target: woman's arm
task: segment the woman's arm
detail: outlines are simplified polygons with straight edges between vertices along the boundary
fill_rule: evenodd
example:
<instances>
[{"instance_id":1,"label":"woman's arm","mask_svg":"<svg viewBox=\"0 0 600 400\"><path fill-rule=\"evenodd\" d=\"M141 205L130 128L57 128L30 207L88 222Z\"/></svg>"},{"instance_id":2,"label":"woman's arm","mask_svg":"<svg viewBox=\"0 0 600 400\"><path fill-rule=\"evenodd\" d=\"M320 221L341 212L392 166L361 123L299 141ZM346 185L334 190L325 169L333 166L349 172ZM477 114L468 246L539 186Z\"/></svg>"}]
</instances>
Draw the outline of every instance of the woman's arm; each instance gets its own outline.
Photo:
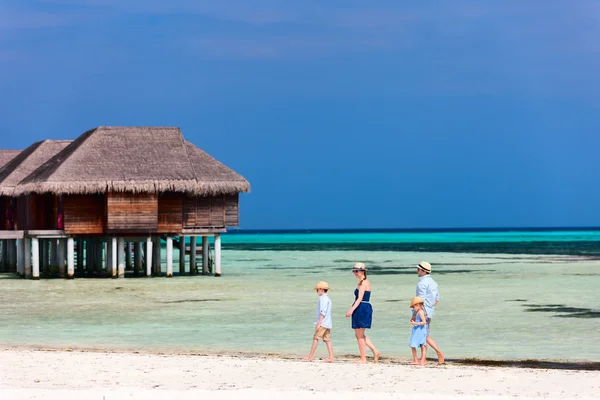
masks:
<instances>
[{"instance_id":1,"label":"woman's arm","mask_svg":"<svg viewBox=\"0 0 600 400\"><path fill-rule=\"evenodd\" d=\"M359 290L357 298L350 309L346 314L346 317L350 317L354 311L358 306L361 302L363 298L365 290L365 286L361 285L360 287L359 285Z\"/></svg>"}]
</instances>

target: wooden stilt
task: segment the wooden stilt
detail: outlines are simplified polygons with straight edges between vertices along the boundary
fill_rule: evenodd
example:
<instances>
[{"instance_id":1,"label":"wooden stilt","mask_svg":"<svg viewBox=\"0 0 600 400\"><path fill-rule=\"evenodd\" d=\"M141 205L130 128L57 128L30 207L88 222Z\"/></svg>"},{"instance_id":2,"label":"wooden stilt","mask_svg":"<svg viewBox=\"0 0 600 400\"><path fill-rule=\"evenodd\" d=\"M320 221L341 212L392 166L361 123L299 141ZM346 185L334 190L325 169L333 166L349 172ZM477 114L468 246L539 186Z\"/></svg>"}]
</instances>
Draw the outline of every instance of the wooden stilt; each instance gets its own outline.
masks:
<instances>
[{"instance_id":1,"label":"wooden stilt","mask_svg":"<svg viewBox=\"0 0 600 400\"><path fill-rule=\"evenodd\" d=\"M196 254L197 250L197 237L195 236L191 236L190 239L190 275L195 275L197 272L197 258Z\"/></svg>"},{"instance_id":2,"label":"wooden stilt","mask_svg":"<svg viewBox=\"0 0 600 400\"><path fill-rule=\"evenodd\" d=\"M24 276L27 278L31 277L31 241L28 237L23 239L24 243Z\"/></svg>"},{"instance_id":3,"label":"wooden stilt","mask_svg":"<svg viewBox=\"0 0 600 400\"><path fill-rule=\"evenodd\" d=\"M160 276L162 272L161 259L161 246L160 237L154 237L153 240L153 269L155 276Z\"/></svg>"},{"instance_id":4,"label":"wooden stilt","mask_svg":"<svg viewBox=\"0 0 600 400\"><path fill-rule=\"evenodd\" d=\"M94 270L94 266L95 252L93 240L92 238L87 238L87 240L85 240L85 270L87 274L92 274Z\"/></svg>"},{"instance_id":5,"label":"wooden stilt","mask_svg":"<svg viewBox=\"0 0 600 400\"><path fill-rule=\"evenodd\" d=\"M153 255L152 246L152 237L148 236L146 240L145 256L146 258L145 262L146 266L146 276L150 277L152 273L152 253Z\"/></svg>"},{"instance_id":6,"label":"wooden stilt","mask_svg":"<svg viewBox=\"0 0 600 400\"><path fill-rule=\"evenodd\" d=\"M117 237L111 237L107 243L107 273L113 278L117 277Z\"/></svg>"},{"instance_id":7,"label":"wooden stilt","mask_svg":"<svg viewBox=\"0 0 600 400\"><path fill-rule=\"evenodd\" d=\"M125 266L125 270L132 270L133 268L132 260L133 258L133 252L132 243L130 242L125 242L124 244L126 249L126 253L125 251L126 257Z\"/></svg>"},{"instance_id":8,"label":"wooden stilt","mask_svg":"<svg viewBox=\"0 0 600 400\"><path fill-rule=\"evenodd\" d=\"M31 239L32 261L32 279L37 280L39 280L40 276L40 259L39 261L40 254L39 243L38 238L33 238Z\"/></svg>"},{"instance_id":9,"label":"wooden stilt","mask_svg":"<svg viewBox=\"0 0 600 400\"><path fill-rule=\"evenodd\" d=\"M5 239L1 239L3 240L0 240L1 251L0 255L1 259L0 270L3 271L7 271L7 264L8 266L7 259L7 246L6 244L7 240Z\"/></svg>"},{"instance_id":10,"label":"wooden stilt","mask_svg":"<svg viewBox=\"0 0 600 400\"><path fill-rule=\"evenodd\" d=\"M116 247L117 255L117 271L118 275L116 275L120 278L124 278L125 276L124 248L124 238L120 237L119 237L117 241L117 249ZM129 250L128 253L129 255Z\"/></svg>"},{"instance_id":11,"label":"wooden stilt","mask_svg":"<svg viewBox=\"0 0 600 400\"><path fill-rule=\"evenodd\" d=\"M173 239L170 235L166 239L166 259L167 269L166 276L168 277L172 277L173 275Z\"/></svg>"},{"instance_id":12,"label":"wooden stilt","mask_svg":"<svg viewBox=\"0 0 600 400\"><path fill-rule=\"evenodd\" d=\"M215 276L217 277L221 276L221 239L220 234L216 234L214 237L214 268Z\"/></svg>"},{"instance_id":13,"label":"wooden stilt","mask_svg":"<svg viewBox=\"0 0 600 400\"><path fill-rule=\"evenodd\" d=\"M17 249L16 253L17 263L17 273L20 277L24 275L24 239L17 239L16 243Z\"/></svg>"},{"instance_id":14,"label":"wooden stilt","mask_svg":"<svg viewBox=\"0 0 600 400\"><path fill-rule=\"evenodd\" d=\"M142 254L141 250L142 244L139 242L135 242L134 245L134 275L138 275L141 271L142 263Z\"/></svg>"},{"instance_id":15,"label":"wooden stilt","mask_svg":"<svg viewBox=\"0 0 600 400\"><path fill-rule=\"evenodd\" d=\"M186 247L185 242L185 236L180 236L179 257L179 271L180 275L184 275L185 273L185 251Z\"/></svg>"},{"instance_id":16,"label":"wooden stilt","mask_svg":"<svg viewBox=\"0 0 600 400\"><path fill-rule=\"evenodd\" d=\"M56 255L57 263L57 267L58 273L60 277L65 277L65 268L66 270L65 259L66 261L64 239L60 239L54 242L56 242L56 249L57 257Z\"/></svg>"},{"instance_id":17,"label":"wooden stilt","mask_svg":"<svg viewBox=\"0 0 600 400\"><path fill-rule=\"evenodd\" d=\"M41 258L42 256L41 264L42 272L45 273L48 271L49 261L49 241L46 239L39 239L39 243L41 246Z\"/></svg>"},{"instance_id":18,"label":"wooden stilt","mask_svg":"<svg viewBox=\"0 0 600 400\"><path fill-rule=\"evenodd\" d=\"M83 273L83 262L84 262L83 258L84 246L84 242L83 238L81 238L77 241L76 262L76 268L78 273Z\"/></svg>"},{"instance_id":19,"label":"wooden stilt","mask_svg":"<svg viewBox=\"0 0 600 400\"><path fill-rule=\"evenodd\" d=\"M69 279L73 279L75 274L74 261L75 263L74 244L74 239L70 236L67 240L67 278Z\"/></svg>"},{"instance_id":20,"label":"wooden stilt","mask_svg":"<svg viewBox=\"0 0 600 400\"><path fill-rule=\"evenodd\" d=\"M100 275L103 274L103 269L104 243L99 240L96 240L94 244L95 253L95 257L94 262L95 270L99 276Z\"/></svg>"},{"instance_id":21,"label":"wooden stilt","mask_svg":"<svg viewBox=\"0 0 600 400\"><path fill-rule=\"evenodd\" d=\"M208 275L209 273L208 269L209 265L209 243L208 236L202 236L202 274L204 275Z\"/></svg>"}]
</instances>

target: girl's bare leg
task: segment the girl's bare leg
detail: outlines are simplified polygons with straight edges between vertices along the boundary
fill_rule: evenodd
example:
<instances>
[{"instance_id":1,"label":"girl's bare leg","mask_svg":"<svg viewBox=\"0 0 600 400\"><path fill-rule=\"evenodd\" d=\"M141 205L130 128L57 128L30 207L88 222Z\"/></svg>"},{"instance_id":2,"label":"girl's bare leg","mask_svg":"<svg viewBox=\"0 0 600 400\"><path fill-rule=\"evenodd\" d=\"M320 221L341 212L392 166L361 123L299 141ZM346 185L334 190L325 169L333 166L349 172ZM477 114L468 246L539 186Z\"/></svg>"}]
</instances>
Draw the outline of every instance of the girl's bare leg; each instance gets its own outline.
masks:
<instances>
[{"instance_id":1,"label":"girl's bare leg","mask_svg":"<svg viewBox=\"0 0 600 400\"><path fill-rule=\"evenodd\" d=\"M413 363L412 361L411 365L419 365L420 363L417 357L417 349L413 347L411 347L413 358Z\"/></svg>"},{"instance_id":2,"label":"girl's bare leg","mask_svg":"<svg viewBox=\"0 0 600 400\"><path fill-rule=\"evenodd\" d=\"M378 360L381 354L375 347L369 338L365 336L365 343L368 348L373 352L374 358L374 359L375 364Z\"/></svg>"},{"instance_id":3,"label":"girl's bare leg","mask_svg":"<svg viewBox=\"0 0 600 400\"><path fill-rule=\"evenodd\" d=\"M420 365L425 366L426 364L426 360L427 346L423 345L421 347L421 354ZM416 354L416 351L415 352Z\"/></svg>"},{"instance_id":4,"label":"girl's bare leg","mask_svg":"<svg viewBox=\"0 0 600 400\"><path fill-rule=\"evenodd\" d=\"M366 342L364 332L365 328L358 328L360 329L355 329L355 334L358 344L360 356L360 360L356 363L366 363Z\"/></svg>"}]
</instances>

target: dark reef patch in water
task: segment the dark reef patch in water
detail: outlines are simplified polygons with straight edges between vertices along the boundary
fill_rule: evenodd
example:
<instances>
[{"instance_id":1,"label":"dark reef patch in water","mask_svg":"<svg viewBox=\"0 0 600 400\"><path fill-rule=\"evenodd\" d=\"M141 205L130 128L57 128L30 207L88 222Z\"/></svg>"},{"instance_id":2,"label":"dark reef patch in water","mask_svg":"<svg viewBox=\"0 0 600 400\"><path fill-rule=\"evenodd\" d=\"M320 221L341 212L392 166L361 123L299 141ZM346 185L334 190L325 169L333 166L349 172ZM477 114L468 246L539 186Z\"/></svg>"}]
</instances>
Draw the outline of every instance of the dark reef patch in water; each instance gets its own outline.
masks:
<instances>
[{"instance_id":1,"label":"dark reef patch in water","mask_svg":"<svg viewBox=\"0 0 600 400\"><path fill-rule=\"evenodd\" d=\"M164 301L160 303L167 304L177 304L184 303L203 302L217 302L221 301L234 300L232 299L185 299L183 300Z\"/></svg>"},{"instance_id":2,"label":"dark reef patch in water","mask_svg":"<svg viewBox=\"0 0 600 400\"><path fill-rule=\"evenodd\" d=\"M485 360L473 358L467 358L465 359L445 359L453 364L484 366L495 367L512 367L521 368L544 369L571 370L579 370L596 371L600 370L600 362L571 362L532 360L512 361L490 360Z\"/></svg>"},{"instance_id":3,"label":"dark reef patch in water","mask_svg":"<svg viewBox=\"0 0 600 400\"><path fill-rule=\"evenodd\" d=\"M580 318L585 319L600 318L600 312L589 308L573 307L561 304L548 304L544 305L534 304L523 304L526 312L537 312L556 313L553 317L564 318Z\"/></svg>"},{"instance_id":4,"label":"dark reef patch in water","mask_svg":"<svg viewBox=\"0 0 600 400\"><path fill-rule=\"evenodd\" d=\"M511 302L509 301L516 302L526 302L529 300L521 299L512 299L510 300L506 300L504 301Z\"/></svg>"}]
</instances>

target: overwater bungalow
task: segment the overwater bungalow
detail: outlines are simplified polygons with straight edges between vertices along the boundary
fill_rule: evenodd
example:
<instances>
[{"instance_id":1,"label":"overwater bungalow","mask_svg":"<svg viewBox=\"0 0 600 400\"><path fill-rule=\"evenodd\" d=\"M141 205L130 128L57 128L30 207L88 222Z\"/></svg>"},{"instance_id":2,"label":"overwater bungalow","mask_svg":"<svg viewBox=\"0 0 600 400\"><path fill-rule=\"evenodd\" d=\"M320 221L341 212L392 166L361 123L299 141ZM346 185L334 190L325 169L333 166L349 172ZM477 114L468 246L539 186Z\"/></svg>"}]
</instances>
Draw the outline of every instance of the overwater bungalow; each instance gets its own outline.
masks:
<instances>
[{"instance_id":1,"label":"overwater bungalow","mask_svg":"<svg viewBox=\"0 0 600 400\"><path fill-rule=\"evenodd\" d=\"M13 193L23 203L31 202L35 199L45 199L47 216L30 212L23 224L24 236L18 251L22 255L18 271L29 278L40 279L40 269L51 273L54 266L58 275L73 278L75 274L118 277L124 277L126 266L132 266L134 275L157 276L162 274L161 255L161 239L166 243L166 277L173 276L173 249L175 240L179 248L179 274L185 273L186 237L189 237L190 247L189 273L196 274L196 237L202 237L202 273L209 274L209 236L214 237L214 276L221 276L221 235L227 227L239 225L239 192L249 192L250 186L246 179L185 139L178 127L98 127L84 133L18 183ZM48 215L56 224L48 222Z\"/></svg>"},{"instance_id":2,"label":"overwater bungalow","mask_svg":"<svg viewBox=\"0 0 600 400\"><path fill-rule=\"evenodd\" d=\"M22 179L26 177L68 145L72 141L58 140L44 140L33 144L24 150L5 153L5 158L13 157L0 168L0 211L2 218L0 225L0 238L2 249L2 258L1 269L7 271L16 271L18 254L16 244L18 239L22 239L24 234L24 226L31 213L37 213L45 218L50 217L43 206L36 207L36 201L26 203L18 201L14 193L15 188Z\"/></svg>"}]
</instances>

